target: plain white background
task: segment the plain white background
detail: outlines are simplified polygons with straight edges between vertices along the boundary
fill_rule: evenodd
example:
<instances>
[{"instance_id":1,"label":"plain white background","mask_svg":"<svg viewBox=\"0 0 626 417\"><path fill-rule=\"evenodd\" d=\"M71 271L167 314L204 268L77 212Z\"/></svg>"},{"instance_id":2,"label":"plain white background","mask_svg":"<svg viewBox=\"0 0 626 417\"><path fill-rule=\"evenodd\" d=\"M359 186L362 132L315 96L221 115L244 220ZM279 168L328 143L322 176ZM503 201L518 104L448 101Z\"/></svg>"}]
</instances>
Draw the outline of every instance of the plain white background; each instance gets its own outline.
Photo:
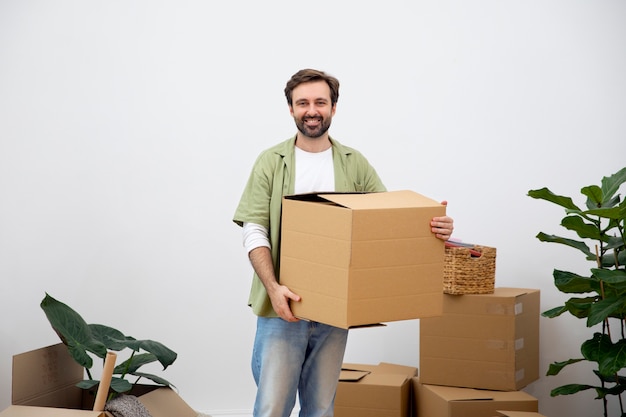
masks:
<instances>
[{"instance_id":1,"label":"plain white background","mask_svg":"<svg viewBox=\"0 0 626 417\"><path fill-rule=\"evenodd\" d=\"M108 324L136 337L159 340L178 352L180 358L163 375L176 384L182 397L195 409L220 415L250 413L255 390L248 366L255 321L246 304L251 271L242 248L240 230L230 221L254 159L260 151L291 136L295 132L282 91L288 78L303 66L323 69L338 77L343 86L331 132L335 138L364 152L390 189L410 189L449 203L448 213L456 219L455 237L498 248L496 285L542 289L542 312L566 300L552 285L554 267L586 274L589 266L575 250L537 241L537 232L566 234L559 226L562 209L526 196L528 190L546 186L583 204L578 190L622 169L626 160L626 3L619 1L534 0L424 1L179 1L0 0L0 409L10 405L11 355L59 342L39 306L46 292L76 308L88 322ZM544 377L549 363L579 356L579 344L593 334L582 321L565 316L541 321L541 379L524 389L539 399L540 412L550 417L601 415L601 403L591 391L567 397L550 398L550 389L569 382L596 383L589 366L575 365L556 377ZM419 319L350 332L346 362L419 364Z\"/></svg>"}]
</instances>

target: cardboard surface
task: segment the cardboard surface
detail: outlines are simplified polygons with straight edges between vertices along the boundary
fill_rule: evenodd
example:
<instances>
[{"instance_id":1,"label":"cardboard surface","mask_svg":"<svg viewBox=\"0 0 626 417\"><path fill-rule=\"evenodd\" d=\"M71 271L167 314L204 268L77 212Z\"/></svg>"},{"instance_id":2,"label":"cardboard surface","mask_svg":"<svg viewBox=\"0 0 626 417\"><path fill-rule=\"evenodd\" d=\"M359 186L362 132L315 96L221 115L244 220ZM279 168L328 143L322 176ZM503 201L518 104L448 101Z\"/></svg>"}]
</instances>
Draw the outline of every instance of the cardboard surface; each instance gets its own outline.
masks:
<instances>
[{"instance_id":1,"label":"cardboard surface","mask_svg":"<svg viewBox=\"0 0 626 417\"><path fill-rule=\"evenodd\" d=\"M84 368L74 361L69 354L66 346L60 343L55 345L20 354L13 356L12 371L12 404L16 405L39 406L62 408L78 408L82 401L82 390L74 385L84 379Z\"/></svg>"},{"instance_id":2,"label":"cardboard surface","mask_svg":"<svg viewBox=\"0 0 626 417\"><path fill-rule=\"evenodd\" d=\"M497 410L497 415L496 413L495 417L505 416L503 417L546 417L543 415L535 412L513 411L507 411Z\"/></svg>"},{"instance_id":3,"label":"cardboard surface","mask_svg":"<svg viewBox=\"0 0 626 417\"><path fill-rule=\"evenodd\" d=\"M526 392L520 391L493 391L444 386L428 385L420 383L419 378L412 378L414 397L417 411L416 417L492 417L497 416L497 411L502 409L519 411L538 412L538 400Z\"/></svg>"},{"instance_id":4,"label":"cardboard surface","mask_svg":"<svg viewBox=\"0 0 626 417\"><path fill-rule=\"evenodd\" d=\"M430 384L494 390L517 391L539 378L539 345L540 291L535 289L509 288L496 288L493 294L444 295L442 316L422 319L420 323L420 380L425 384Z\"/></svg>"},{"instance_id":5,"label":"cardboard surface","mask_svg":"<svg viewBox=\"0 0 626 417\"><path fill-rule=\"evenodd\" d=\"M302 297L302 301L290 304L295 316L344 328L439 315L442 308L444 243L431 233L430 221L433 217L445 215L445 206L410 190L379 193L327 194L312 194L285 196L283 202L280 282Z\"/></svg>"},{"instance_id":6,"label":"cardboard surface","mask_svg":"<svg viewBox=\"0 0 626 417\"><path fill-rule=\"evenodd\" d=\"M63 416L90 417L112 417L110 413L93 411L93 395L85 394L84 390L78 388L74 385L83 379L84 369L73 360L63 343L16 355L13 358L13 379L12 406L0 413L0 417L59 417ZM188 405L171 389L154 385L140 385L134 393L153 417L197 417L197 413Z\"/></svg>"},{"instance_id":7,"label":"cardboard surface","mask_svg":"<svg viewBox=\"0 0 626 417\"><path fill-rule=\"evenodd\" d=\"M411 413L411 378L417 374L417 368L387 363L381 363L377 365L351 364L344 364L337 390L334 409L335 417L409 417Z\"/></svg>"}]
</instances>

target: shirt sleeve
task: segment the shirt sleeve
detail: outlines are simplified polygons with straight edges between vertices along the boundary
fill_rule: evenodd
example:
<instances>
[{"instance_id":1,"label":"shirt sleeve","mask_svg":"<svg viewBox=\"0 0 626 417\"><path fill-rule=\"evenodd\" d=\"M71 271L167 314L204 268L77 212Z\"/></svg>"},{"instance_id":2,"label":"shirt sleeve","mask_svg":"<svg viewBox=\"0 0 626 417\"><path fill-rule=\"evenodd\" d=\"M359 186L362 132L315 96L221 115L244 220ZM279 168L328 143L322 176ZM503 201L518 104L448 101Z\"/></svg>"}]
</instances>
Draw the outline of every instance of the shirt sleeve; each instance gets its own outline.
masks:
<instances>
[{"instance_id":1,"label":"shirt sleeve","mask_svg":"<svg viewBox=\"0 0 626 417\"><path fill-rule=\"evenodd\" d=\"M255 163L247 182L234 215L233 221L241 227L245 223L254 223L270 229L270 205L272 194L271 190L273 174L270 163L267 162L267 155L261 154Z\"/></svg>"},{"instance_id":2,"label":"shirt sleeve","mask_svg":"<svg viewBox=\"0 0 626 417\"><path fill-rule=\"evenodd\" d=\"M245 222L243 225L242 231L243 237L243 245L245 248L247 253L259 247L266 247L271 248L268 233L268 229L258 224Z\"/></svg>"}]
</instances>

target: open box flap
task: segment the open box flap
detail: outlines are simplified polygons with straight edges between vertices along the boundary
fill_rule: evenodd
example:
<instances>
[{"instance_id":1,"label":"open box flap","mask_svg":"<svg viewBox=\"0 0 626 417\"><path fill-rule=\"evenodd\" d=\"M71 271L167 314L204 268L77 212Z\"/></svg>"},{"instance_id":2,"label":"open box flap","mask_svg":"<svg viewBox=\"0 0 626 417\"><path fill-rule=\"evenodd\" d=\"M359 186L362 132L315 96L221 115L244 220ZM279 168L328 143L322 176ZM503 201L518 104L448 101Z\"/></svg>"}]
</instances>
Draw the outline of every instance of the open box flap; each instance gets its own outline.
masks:
<instances>
[{"instance_id":1,"label":"open box flap","mask_svg":"<svg viewBox=\"0 0 626 417\"><path fill-rule=\"evenodd\" d=\"M358 210L363 209L377 209L425 207L441 207L440 203L415 192L406 190L396 191L359 194L355 193L328 193L319 194L319 197L344 207Z\"/></svg>"},{"instance_id":2,"label":"open box flap","mask_svg":"<svg viewBox=\"0 0 626 417\"><path fill-rule=\"evenodd\" d=\"M32 402L38 397L53 397L60 398L74 395L72 391L78 390L74 385L84 379L84 370L70 355L67 348L63 343L38 349L13 356L12 383L12 404L19 405L40 405ZM60 407L71 407L62 403L53 405Z\"/></svg>"}]
</instances>

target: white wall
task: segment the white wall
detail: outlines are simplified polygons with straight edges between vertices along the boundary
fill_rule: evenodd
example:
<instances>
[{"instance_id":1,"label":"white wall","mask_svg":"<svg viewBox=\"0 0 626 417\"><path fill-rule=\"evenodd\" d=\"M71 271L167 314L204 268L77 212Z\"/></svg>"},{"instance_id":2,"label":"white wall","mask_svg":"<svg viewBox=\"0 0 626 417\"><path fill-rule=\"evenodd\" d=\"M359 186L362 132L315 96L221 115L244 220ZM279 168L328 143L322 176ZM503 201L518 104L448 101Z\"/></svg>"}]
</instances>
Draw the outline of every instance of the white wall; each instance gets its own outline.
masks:
<instances>
[{"instance_id":1,"label":"white wall","mask_svg":"<svg viewBox=\"0 0 626 417\"><path fill-rule=\"evenodd\" d=\"M316 67L331 72L342 81L341 97L331 133L338 139L365 152L390 189L410 189L450 202L448 211L456 220L455 237L497 247L497 286L541 288L543 311L566 300L552 285L553 267L586 273L589 266L570 250L535 240L536 232L560 233L561 209L525 196L530 189L548 186L560 194L578 196L580 187L596 183L624 166L626 122L626 3L619 1L528 0L524 1L290 1L70 1L0 0L0 379L0 411L10 404L11 355L58 342L38 304L47 292L78 310L88 321L109 324L135 337L161 340L179 353L179 360L165 373L192 407L215 414L248 413L255 393L248 365L255 321L245 304L251 273L240 243L240 230L230 221L253 160L261 150L295 133L282 92L286 80L301 67ZM418 320L351 332L346 361L372 363L384 361L418 366ZM540 411L550 417L600 415L601 405L592 392L551 399L549 389L568 382L596 382L589 370L579 365L556 377L543 377L525 389L540 399ZM551 362L578 356L578 345L592 334L581 321L563 317L541 320L541 375Z\"/></svg>"}]
</instances>

